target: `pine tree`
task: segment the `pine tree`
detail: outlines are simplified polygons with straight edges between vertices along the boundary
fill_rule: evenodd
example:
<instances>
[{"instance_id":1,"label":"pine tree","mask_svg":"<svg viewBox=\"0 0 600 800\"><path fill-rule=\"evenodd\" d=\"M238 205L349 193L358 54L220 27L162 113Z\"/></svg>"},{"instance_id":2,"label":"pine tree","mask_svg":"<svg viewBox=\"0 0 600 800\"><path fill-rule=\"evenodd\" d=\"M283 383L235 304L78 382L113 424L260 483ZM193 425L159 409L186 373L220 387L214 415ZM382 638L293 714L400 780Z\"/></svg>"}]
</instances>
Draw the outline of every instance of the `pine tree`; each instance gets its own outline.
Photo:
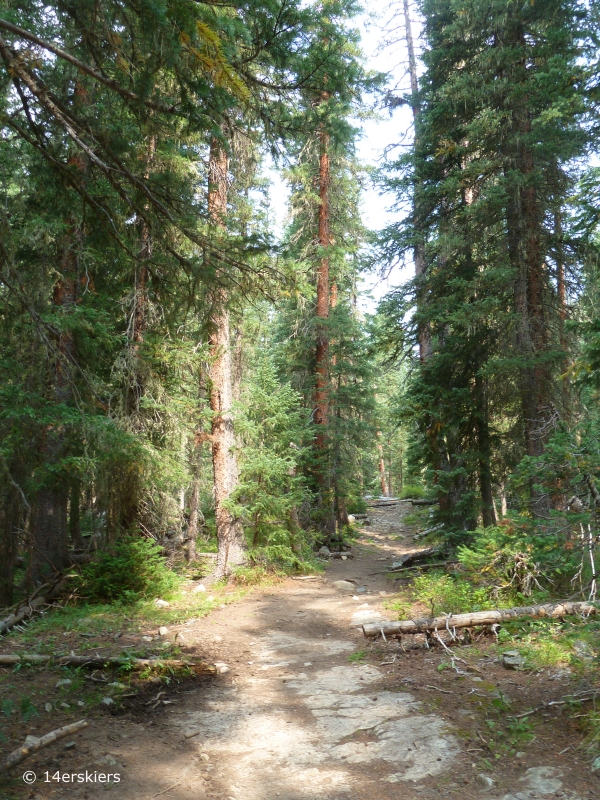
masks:
<instances>
[{"instance_id":1,"label":"pine tree","mask_svg":"<svg viewBox=\"0 0 600 800\"><path fill-rule=\"evenodd\" d=\"M416 371L411 391L422 435L419 458L431 468L431 479L437 487L442 514L458 529L472 528L480 512L486 525L495 519L493 499L494 467L499 475L525 455L541 454L557 398L556 379L561 360L560 317L553 232L548 225L549 217L566 202L572 180L567 165L586 145L582 127L582 71L576 62L580 37L578 26L583 10L575 1L535 4L463 2L450 5L433 0L422 3L425 24L425 74L421 83L420 135L415 139L415 157L396 164L395 169L406 170L406 183L392 178L393 186L413 187L423 212L388 233L387 246L393 254L419 236L425 240L426 269L424 284L417 282L409 289L428 301L418 305L414 319L415 335L426 326L432 333L432 356ZM532 508L543 514L548 500L531 484ZM388 313L398 316L403 301L398 295L388 302ZM509 451L511 461L501 463Z\"/></svg>"}]
</instances>

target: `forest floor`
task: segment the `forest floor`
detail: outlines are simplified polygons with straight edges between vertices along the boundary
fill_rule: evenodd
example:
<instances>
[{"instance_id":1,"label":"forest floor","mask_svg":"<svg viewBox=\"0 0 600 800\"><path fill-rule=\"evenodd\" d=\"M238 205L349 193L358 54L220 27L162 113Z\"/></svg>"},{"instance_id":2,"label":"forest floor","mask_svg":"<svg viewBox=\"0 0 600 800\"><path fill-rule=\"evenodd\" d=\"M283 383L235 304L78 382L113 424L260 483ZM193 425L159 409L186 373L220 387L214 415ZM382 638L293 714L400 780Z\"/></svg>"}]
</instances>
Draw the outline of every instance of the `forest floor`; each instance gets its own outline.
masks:
<instances>
[{"instance_id":1,"label":"forest floor","mask_svg":"<svg viewBox=\"0 0 600 800\"><path fill-rule=\"evenodd\" d=\"M0 791L1 800L47 800L51 797L198 800L430 800L444 797L468 800L599 799L600 782L579 746L583 736L576 719L561 706L515 721L508 718L576 690L578 679L568 670L510 671L503 667L493 637L458 649L454 667L446 651L394 641L367 643L359 627L363 621L394 617L384 604L397 596L397 584L384 568L401 554L417 547L404 520L407 504L370 511L371 526L362 528L353 547L354 559L331 561L325 575L308 580L288 579L268 588L261 588L199 620L172 626L163 638L180 640L183 653L229 666L222 674L172 680L168 683L138 682L136 695L104 706L99 702L87 714L89 727L69 740L56 743L24 762ZM77 705L87 690L107 694L108 686L73 676L71 684L55 687L68 672L29 668L3 676L1 702L26 695L51 701L53 714L26 716L5 728L9 739L1 748L8 753L29 734L39 735L79 717ZM57 781L54 776L87 773L91 779L85 783ZM92 778L102 773L119 773L120 783L99 783ZM25 786L20 775L30 770L38 774L35 785ZM97 647L116 648L114 636L94 642ZM2 643L2 652L15 652L11 636ZM349 581L353 587L336 588L336 581Z\"/></svg>"}]
</instances>

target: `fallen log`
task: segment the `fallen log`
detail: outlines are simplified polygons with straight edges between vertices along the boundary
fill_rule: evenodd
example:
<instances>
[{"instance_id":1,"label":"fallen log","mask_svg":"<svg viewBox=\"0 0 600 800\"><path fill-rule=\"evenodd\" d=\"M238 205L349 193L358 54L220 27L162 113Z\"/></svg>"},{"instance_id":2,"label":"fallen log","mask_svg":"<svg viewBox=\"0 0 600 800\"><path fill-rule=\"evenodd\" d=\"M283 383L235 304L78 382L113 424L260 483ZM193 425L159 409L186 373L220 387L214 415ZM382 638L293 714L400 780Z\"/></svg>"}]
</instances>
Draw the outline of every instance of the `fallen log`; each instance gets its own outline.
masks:
<instances>
[{"instance_id":1,"label":"fallen log","mask_svg":"<svg viewBox=\"0 0 600 800\"><path fill-rule=\"evenodd\" d=\"M458 565L458 562L450 560L451 561L444 561L434 562L393 569L395 570L389 570L396 573L401 572L417 570L427 570L435 568L445 568L451 565L456 566Z\"/></svg>"},{"instance_id":2,"label":"fallen log","mask_svg":"<svg viewBox=\"0 0 600 800\"><path fill-rule=\"evenodd\" d=\"M421 633L439 630L500 624L522 617L537 618L557 618L569 615L583 615L587 616L598 611L598 607L588 602L572 602L565 601L534 606L509 608L435 617L409 620L391 621L365 624L361 627L366 638L375 638L381 635L390 636Z\"/></svg>"},{"instance_id":3,"label":"fallen log","mask_svg":"<svg viewBox=\"0 0 600 800\"><path fill-rule=\"evenodd\" d=\"M5 619L0 622L0 635L7 632L16 625L33 615L38 608L44 605L48 602L45 596L40 596L30 601L32 602L19 608Z\"/></svg>"},{"instance_id":4,"label":"fallen log","mask_svg":"<svg viewBox=\"0 0 600 800\"><path fill-rule=\"evenodd\" d=\"M14 666L19 664L63 666L72 667L84 667L98 669L112 667L127 667L135 669L143 669L155 666L174 668L188 667L197 673L201 672L213 674L218 671L214 665L206 662L195 662L183 659L137 658L102 656L88 656L82 655L58 656L50 654L0 654L0 666Z\"/></svg>"},{"instance_id":5,"label":"fallen log","mask_svg":"<svg viewBox=\"0 0 600 800\"><path fill-rule=\"evenodd\" d=\"M31 596L27 602L20 605L11 607L14 611L8 617L0 621L0 635L7 633L15 626L32 616L40 610L41 606L49 604L56 596L60 594L65 587L66 583L72 576L68 574L61 573L56 576L53 582L47 583L39 587Z\"/></svg>"},{"instance_id":6,"label":"fallen log","mask_svg":"<svg viewBox=\"0 0 600 800\"><path fill-rule=\"evenodd\" d=\"M415 562L440 554L442 548L438 547L430 547L416 551L412 551L401 556L398 560L393 563L388 572L399 570Z\"/></svg>"},{"instance_id":7,"label":"fallen log","mask_svg":"<svg viewBox=\"0 0 600 800\"><path fill-rule=\"evenodd\" d=\"M88 725L87 720L81 720L54 730L39 738L29 737L23 745L12 752L0 767L0 773L6 772L19 764L35 752L63 738L79 731Z\"/></svg>"},{"instance_id":8,"label":"fallen log","mask_svg":"<svg viewBox=\"0 0 600 800\"><path fill-rule=\"evenodd\" d=\"M420 506L433 505L438 503L438 500L420 499L421 498L417 499L412 499L411 502L413 506Z\"/></svg>"}]
</instances>

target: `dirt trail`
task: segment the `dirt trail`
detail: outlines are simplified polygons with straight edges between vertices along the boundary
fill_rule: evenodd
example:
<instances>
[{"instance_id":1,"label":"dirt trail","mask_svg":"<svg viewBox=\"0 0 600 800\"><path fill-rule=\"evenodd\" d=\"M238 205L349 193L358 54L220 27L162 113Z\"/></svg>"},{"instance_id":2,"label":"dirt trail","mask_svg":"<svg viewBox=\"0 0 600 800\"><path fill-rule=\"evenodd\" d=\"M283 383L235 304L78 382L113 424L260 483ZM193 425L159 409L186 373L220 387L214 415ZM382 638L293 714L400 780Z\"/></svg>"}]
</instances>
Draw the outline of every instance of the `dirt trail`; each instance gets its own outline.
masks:
<instances>
[{"instance_id":1,"label":"dirt trail","mask_svg":"<svg viewBox=\"0 0 600 800\"><path fill-rule=\"evenodd\" d=\"M381 604L394 588L383 572L387 562L416 546L402 527L402 507L372 511L372 526L363 530L352 559L332 561L324 579L308 581L289 580L272 589L256 593L193 624L171 628L185 632L186 651L227 663L230 671L199 684L165 688L169 704L152 711L141 703L130 711L99 719L78 739L77 752L55 748L54 758L62 770L101 768L122 774L117 786L49 786L38 783L28 796L40 800L60 795L94 800L112 795L132 800L146 800L158 796L174 800L398 800L462 797L466 800L525 800L556 797L583 800L600 797L600 782L571 746L579 741L566 721L555 725L556 714L543 720L533 742L496 760L486 742L494 733L484 724L491 702L499 695L529 708L535 691L527 675L508 672L485 655L472 670L438 670L445 653L420 649L403 652L397 642L367 644L358 626L364 621L389 616ZM544 700L567 691L557 678L547 675ZM335 588L340 580L353 582L351 591ZM38 771L53 754L47 752L37 765Z\"/></svg>"}]
</instances>

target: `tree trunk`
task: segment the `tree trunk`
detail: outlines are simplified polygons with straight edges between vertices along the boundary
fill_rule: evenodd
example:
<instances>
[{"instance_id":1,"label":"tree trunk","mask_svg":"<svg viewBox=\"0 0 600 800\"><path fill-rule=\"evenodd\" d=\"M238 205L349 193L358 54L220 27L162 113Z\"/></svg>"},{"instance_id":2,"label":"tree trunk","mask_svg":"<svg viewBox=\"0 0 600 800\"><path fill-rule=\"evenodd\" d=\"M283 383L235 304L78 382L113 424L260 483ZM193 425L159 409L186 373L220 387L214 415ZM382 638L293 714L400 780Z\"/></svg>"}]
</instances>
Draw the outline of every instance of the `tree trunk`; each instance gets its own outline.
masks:
<instances>
[{"instance_id":1,"label":"tree trunk","mask_svg":"<svg viewBox=\"0 0 600 800\"><path fill-rule=\"evenodd\" d=\"M381 432L377 430L377 446L379 457L378 462L378 466L380 478L381 493L383 497L388 497L388 490L386 478L386 474L384 456L383 446L381 442Z\"/></svg>"},{"instance_id":2,"label":"tree trunk","mask_svg":"<svg viewBox=\"0 0 600 800\"><path fill-rule=\"evenodd\" d=\"M51 572L64 570L68 563L68 510L69 488L66 478L50 475L34 497L31 519L31 558L27 580L38 583ZM67 232L63 242L60 263L60 277L53 289L53 305L61 310L64 319L68 320L75 307L77 300L79 253L83 243L83 227L74 212L67 222ZM54 403L61 405L72 404L71 365L75 357L75 347L72 333L67 325L56 336L56 355L53 365L53 385ZM66 441L61 425L46 427L40 449L44 465L51 469L57 467L65 455ZM83 175L87 169L87 160L78 153L69 158L68 164Z\"/></svg>"},{"instance_id":3,"label":"tree trunk","mask_svg":"<svg viewBox=\"0 0 600 800\"><path fill-rule=\"evenodd\" d=\"M72 546L76 549L81 549L83 546L83 540L81 534L80 511L80 506L81 486L79 480L74 480L71 486L69 509L69 532Z\"/></svg>"},{"instance_id":4,"label":"tree trunk","mask_svg":"<svg viewBox=\"0 0 600 800\"><path fill-rule=\"evenodd\" d=\"M219 578L227 575L232 567L246 562L246 545L242 523L225 505L238 484L238 471L235 436L232 409L234 386L227 290L219 288L214 291L210 321L212 329L209 340L212 362L210 372L210 406L213 413L211 429L214 494L218 549L215 577ZM213 138L210 145L208 208L210 218L214 226L224 229L227 209L228 156L217 139Z\"/></svg>"},{"instance_id":5,"label":"tree trunk","mask_svg":"<svg viewBox=\"0 0 600 800\"><path fill-rule=\"evenodd\" d=\"M500 490L501 512L501 516L506 517L508 509L507 504L507 500L505 480L503 479L500 484Z\"/></svg>"},{"instance_id":6,"label":"tree trunk","mask_svg":"<svg viewBox=\"0 0 600 800\"><path fill-rule=\"evenodd\" d=\"M411 88L411 105L414 128L414 140L413 149L417 149L419 136L419 128L421 109L418 94L418 77L408 0L403 0L405 35L408 54L408 66ZM421 229L422 223L422 217L419 186L415 186L413 196L413 235L415 240L413 250L415 277L418 283L424 279L426 267L424 242ZM428 323L421 321L418 327L419 352L421 363L425 362L432 354L431 336ZM425 302L423 296L422 288L417 285L417 313L422 310Z\"/></svg>"},{"instance_id":7,"label":"tree trunk","mask_svg":"<svg viewBox=\"0 0 600 800\"><path fill-rule=\"evenodd\" d=\"M329 414L329 336L327 326L320 321L328 319L330 306L329 267L329 258L326 251L330 244L329 217L330 213L329 202L330 172L329 151L329 135L322 130L319 135L320 141L319 192L320 199L318 240L322 250L317 273L317 305L316 312L318 320L317 331L315 378L316 382L314 420L317 427L315 446L319 454L323 455L327 445L327 429Z\"/></svg>"},{"instance_id":8,"label":"tree trunk","mask_svg":"<svg viewBox=\"0 0 600 800\"><path fill-rule=\"evenodd\" d=\"M476 422L479 457L479 479L483 524L485 528L497 524L494 505L491 469L491 445L489 427L486 389L483 378L477 373L475 379Z\"/></svg>"},{"instance_id":9,"label":"tree trunk","mask_svg":"<svg viewBox=\"0 0 600 800\"><path fill-rule=\"evenodd\" d=\"M186 557L188 562L193 562L196 558L196 543L198 536L199 502L199 480L196 474L193 480L192 485L192 489L190 497L190 510L187 534L188 541Z\"/></svg>"},{"instance_id":10,"label":"tree trunk","mask_svg":"<svg viewBox=\"0 0 600 800\"><path fill-rule=\"evenodd\" d=\"M149 297L148 299L149 263L153 253L153 241L151 231L146 221L142 219L140 223L140 263L135 275L133 308L131 328L131 371L127 402L127 410L130 415L138 415L141 401L144 394L144 377L140 366L141 346L144 342L148 319ZM146 154L146 165L144 175L146 182L150 176L150 171L156 152L156 137L153 133L149 139Z\"/></svg>"},{"instance_id":11,"label":"tree trunk","mask_svg":"<svg viewBox=\"0 0 600 800\"><path fill-rule=\"evenodd\" d=\"M39 583L53 573L63 571L68 564L68 527L67 520L68 494L67 490L61 487L44 487L37 494L32 516L32 528L33 532L30 571L30 580L34 583ZM51 452L52 461L56 460Z\"/></svg>"},{"instance_id":12,"label":"tree trunk","mask_svg":"<svg viewBox=\"0 0 600 800\"><path fill-rule=\"evenodd\" d=\"M22 502L16 491L12 486L8 486L4 497L0 517L0 606L10 606L13 601L14 569L18 548L18 528L22 525L24 518Z\"/></svg>"},{"instance_id":13,"label":"tree trunk","mask_svg":"<svg viewBox=\"0 0 600 800\"><path fill-rule=\"evenodd\" d=\"M554 213L554 231L556 254L556 274L559 321L559 342L563 357L560 364L562 397L562 417L567 420L570 415L572 404L570 399L569 384L567 372L569 366L568 347L568 342L565 329L565 324L567 317L567 303L565 273L565 252L563 236L562 213L560 209Z\"/></svg>"},{"instance_id":14,"label":"tree trunk","mask_svg":"<svg viewBox=\"0 0 600 800\"><path fill-rule=\"evenodd\" d=\"M330 181L329 134L322 129L319 133L320 152L319 169L319 193L320 203L318 217L318 241L320 248L320 256L316 282L317 296L316 310L317 322L316 332L315 385L314 412L313 419L316 427L315 444L315 457L316 464L315 475L321 498L320 504L323 515L322 527L329 537L335 536L335 499L332 495L331 477L328 465L330 407L329 402L329 334L327 322L331 305L328 249L331 245L330 226ZM329 95L324 92L321 99L325 102Z\"/></svg>"},{"instance_id":15,"label":"tree trunk","mask_svg":"<svg viewBox=\"0 0 600 800\"><path fill-rule=\"evenodd\" d=\"M545 299L547 279L543 243L543 212L540 206L534 181L534 153L526 142L531 130L531 118L525 99L521 107L512 109L514 124L512 149L507 153L506 176L513 185L509 189L506 213L509 257L515 273L514 294L514 306L517 317L516 347L523 362L520 372L520 388L525 448L528 456L537 457L543 454L549 431L552 381L551 368L547 358L549 346L548 327L545 308ZM535 489L535 482L532 477L530 492L532 513L545 515L549 508L549 497ZM520 26L510 35L525 53L528 46ZM524 56L516 65L514 79L526 81L526 64ZM512 176L516 173L520 176L518 181Z\"/></svg>"}]
</instances>

